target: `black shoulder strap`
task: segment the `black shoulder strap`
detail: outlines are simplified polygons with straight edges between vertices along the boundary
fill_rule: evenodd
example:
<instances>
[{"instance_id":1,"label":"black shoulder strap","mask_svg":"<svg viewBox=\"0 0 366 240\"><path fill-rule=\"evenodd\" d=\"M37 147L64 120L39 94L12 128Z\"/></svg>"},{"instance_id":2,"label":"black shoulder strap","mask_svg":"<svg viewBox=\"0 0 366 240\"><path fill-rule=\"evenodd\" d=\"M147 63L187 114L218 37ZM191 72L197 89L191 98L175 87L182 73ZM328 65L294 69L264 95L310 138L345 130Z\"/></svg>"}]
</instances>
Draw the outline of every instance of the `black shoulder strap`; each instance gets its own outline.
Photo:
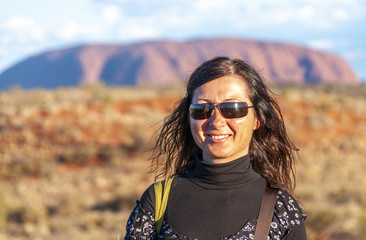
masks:
<instances>
[{"instance_id":1,"label":"black shoulder strap","mask_svg":"<svg viewBox=\"0 0 366 240\"><path fill-rule=\"evenodd\" d=\"M273 216L275 203L277 198L278 190L279 189L272 188L268 186L266 186L262 200L258 219L254 237L254 240L267 240L270 228L270 224Z\"/></svg>"}]
</instances>

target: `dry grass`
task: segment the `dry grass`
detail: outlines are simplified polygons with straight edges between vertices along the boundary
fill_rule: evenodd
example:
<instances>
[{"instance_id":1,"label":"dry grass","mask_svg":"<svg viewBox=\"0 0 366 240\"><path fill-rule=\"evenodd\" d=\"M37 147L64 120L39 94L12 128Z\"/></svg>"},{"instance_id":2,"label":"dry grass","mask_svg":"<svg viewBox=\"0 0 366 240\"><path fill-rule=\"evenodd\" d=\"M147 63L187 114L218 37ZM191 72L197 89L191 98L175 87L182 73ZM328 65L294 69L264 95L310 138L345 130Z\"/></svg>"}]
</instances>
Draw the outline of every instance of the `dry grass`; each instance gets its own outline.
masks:
<instances>
[{"instance_id":1,"label":"dry grass","mask_svg":"<svg viewBox=\"0 0 366 240\"><path fill-rule=\"evenodd\" d=\"M153 134L159 127L163 118L170 112L175 102L183 96L183 92L172 89L109 88L100 86L74 89L57 89L53 91L38 90L26 91L15 89L0 93L0 197L0 239L86 239L116 239L124 230L124 226L135 201L152 182L154 176L148 174L149 168L147 149L153 145ZM289 133L300 150L300 158L297 164L297 197L301 201L308 216L306 221L309 239L364 239L366 231L366 180L363 176L366 172L366 87L293 86L275 88Z\"/></svg>"}]
</instances>

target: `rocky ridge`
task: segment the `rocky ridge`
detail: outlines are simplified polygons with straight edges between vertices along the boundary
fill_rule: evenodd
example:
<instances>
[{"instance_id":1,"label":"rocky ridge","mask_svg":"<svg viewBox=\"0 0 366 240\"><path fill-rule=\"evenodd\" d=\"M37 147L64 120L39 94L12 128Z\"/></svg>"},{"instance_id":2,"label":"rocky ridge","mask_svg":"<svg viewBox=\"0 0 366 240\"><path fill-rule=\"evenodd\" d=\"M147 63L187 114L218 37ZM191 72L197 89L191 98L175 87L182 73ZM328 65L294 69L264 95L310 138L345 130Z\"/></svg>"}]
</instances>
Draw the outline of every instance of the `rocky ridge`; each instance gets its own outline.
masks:
<instances>
[{"instance_id":1,"label":"rocky ridge","mask_svg":"<svg viewBox=\"0 0 366 240\"><path fill-rule=\"evenodd\" d=\"M97 44L85 45L45 52L28 58L4 71L0 76L0 89L6 89L16 85L26 89L37 88L53 88L67 86L76 86L83 84L97 83L101 81L107 85L134 85L141 86L146 85L163 86L180 84L185 81L198 64L208 59L218 56L226 56L243 59L254 65L270 83L287 84L321 83L330 84L356 84L361 82L351 67L343 58L331 53L322 52L292 44L259 41L231 38L224 38L220 39L205 39L182 42L172 41L160 41L144 42L126 45L111 45Z\"/></svg>"}]
</instances>

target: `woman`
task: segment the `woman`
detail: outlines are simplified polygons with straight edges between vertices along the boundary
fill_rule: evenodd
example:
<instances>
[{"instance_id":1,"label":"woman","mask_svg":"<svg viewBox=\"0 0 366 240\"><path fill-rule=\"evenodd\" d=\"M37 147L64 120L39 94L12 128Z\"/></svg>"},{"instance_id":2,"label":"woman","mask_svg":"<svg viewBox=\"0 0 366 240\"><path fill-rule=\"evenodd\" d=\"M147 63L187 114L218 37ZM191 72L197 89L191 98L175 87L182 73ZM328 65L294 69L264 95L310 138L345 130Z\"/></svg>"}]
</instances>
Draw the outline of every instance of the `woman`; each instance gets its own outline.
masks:
<instances>
[{"instance_id":1,"label":"woman","mask_svg":"<svg viewBox=\"0 0 366 240\"><path fill-rule=\"evenodd\" d=\"M218 57L203 63L191 75L188 82L186 95L173 112L165 121L156 144L153 159L157 166L164 166L159 176L174 176L161 229L158 235L154 225L155 209L155 194L153 184L148 188L138 202L127 223L125 239L253 239L255 228L263 194L267 185L279 189L269 233L270 239L307 239L304 223L305 216L293 197L294 185L292 181L293 177L294 146L287 136L279 107L270 95L260 75L249 65L241 60Z\"/></svg>"}]
</instances>

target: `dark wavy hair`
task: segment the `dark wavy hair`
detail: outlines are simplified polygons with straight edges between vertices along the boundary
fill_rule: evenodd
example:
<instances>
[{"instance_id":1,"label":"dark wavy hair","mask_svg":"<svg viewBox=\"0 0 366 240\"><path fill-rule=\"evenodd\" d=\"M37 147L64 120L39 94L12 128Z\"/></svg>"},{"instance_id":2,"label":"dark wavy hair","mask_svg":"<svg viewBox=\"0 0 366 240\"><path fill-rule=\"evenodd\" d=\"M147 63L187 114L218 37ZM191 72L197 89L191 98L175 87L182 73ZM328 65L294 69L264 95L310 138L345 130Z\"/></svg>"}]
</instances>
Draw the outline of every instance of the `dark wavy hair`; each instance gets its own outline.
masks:
<instances>
[{"instance_id":1,"label":"dark wavy hair","mask_svg":"<svg viewBox=\"0 0 366 240\"><path fill-rule=\"evenodd\" d=\"M238 75L245 81L249 89L249 98L254 105L255 113L261 124L259 128L255 130L249 148L253 169L263 177L270 186L284 189L293 194L295 186L294 163L294 154L297 149L287 135L282 115L279 107L274 98L270 96L274 94L268 89L259 73L249 64L239 59L232 59L225 57L217 57L201 64L191 75L187 83L186 96L180 100L170 116L166 117L161 128L152 155L152 162L156 170L160 168L157 175L157 178L184 174L194 168L195 164L195 156L201 151L195 142L191 133L189 118L189 107L191 103L194 90L204 84L212 80L225 76Z\"/></svg>"}]
</instances>

